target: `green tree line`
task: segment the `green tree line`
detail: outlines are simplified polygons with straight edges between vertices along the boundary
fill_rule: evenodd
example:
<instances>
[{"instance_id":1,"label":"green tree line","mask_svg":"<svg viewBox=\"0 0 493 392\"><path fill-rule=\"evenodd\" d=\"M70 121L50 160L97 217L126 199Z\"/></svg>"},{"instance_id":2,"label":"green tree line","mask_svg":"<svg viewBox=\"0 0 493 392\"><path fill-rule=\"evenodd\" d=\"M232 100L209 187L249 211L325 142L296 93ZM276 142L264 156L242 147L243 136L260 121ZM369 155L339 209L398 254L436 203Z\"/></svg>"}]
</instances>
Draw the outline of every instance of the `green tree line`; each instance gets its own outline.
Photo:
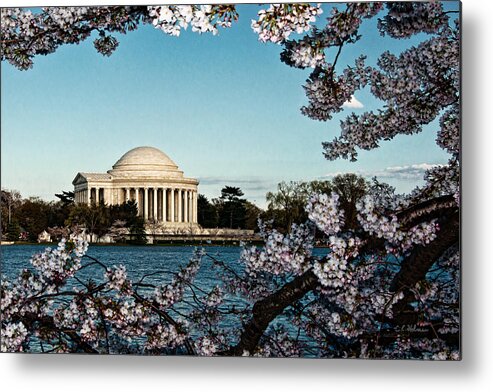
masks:
<instances>
[{"instance_id":1,"label":"green tree line","mask_svg":"<svg viewBox=\"0 0 493 392\"><path fill-rule=\"evenodd\" d=\"M356 226L356 201L366 194L369 184L364 178L355 174L336 175L332 180L304 182L300 181L282 182L278 184L277 189L266 194L267 208L263 210L243 197L244 193L239 187L229 186L222 188L220 196L210 200L201 193L198 197L198 223L204 228L224 228L258 230L258 218L269 222L276 229L285 233L290 231L292 225L305 222L308 218L305 209L310 194L336 192L340 197L341 204L346 212L346 225L348 229ZM63 192L57 195L58 201L48 202L36 197L23 199L18 191L1 190L2 238L14 241L21 239L36 242L39 234L46 230L56 239L63 233L54 229L74 226L85 227L90 234L92 243L109 233L118 241L123 241L125 237L122 233L131 234L134 242L145 243L144 220L138 216L136 204L132 201L119 205L96 204L88 205L74 203L73 192Z\"/></svg>"}]
</instances>

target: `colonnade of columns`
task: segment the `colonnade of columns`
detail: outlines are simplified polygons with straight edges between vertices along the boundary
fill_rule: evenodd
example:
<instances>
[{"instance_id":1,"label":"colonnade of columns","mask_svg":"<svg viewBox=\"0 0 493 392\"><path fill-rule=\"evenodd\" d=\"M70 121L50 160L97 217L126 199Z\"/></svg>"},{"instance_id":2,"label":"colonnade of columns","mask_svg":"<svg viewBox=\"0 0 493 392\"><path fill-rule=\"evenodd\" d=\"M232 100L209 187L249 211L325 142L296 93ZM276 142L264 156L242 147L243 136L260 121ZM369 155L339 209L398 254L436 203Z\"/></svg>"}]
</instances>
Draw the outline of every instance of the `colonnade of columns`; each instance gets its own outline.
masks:
<instances>
[{"instance_id":1,"label":"colonnade of columns","mask_svg":"<svg viewBox=\"0 0 493 392\"><path fill-rule=\"evenodd\" d=\"M153 219L157 221L166 222L196 223L198 221L197 216L197 190L182 188L140 187L117 188L117 198L116 202L119 204L132 200L136 202L139 216L142 216L146 220ZM91 203L112 202L105 199L105 188L99 187L92 187L88 189L75 192L75 203Z\"/></svg>"},{"instance_id":2,"label":"colonnade of columns","mask_svg":"<svg viewBox=\"0 0 493 392\"><path fill-rule=\"evenodd\" d=\"M92 198L91 191L91 189L94 190L96 188L94 188L88 189L77 191L74 194L74 199L75 203L83 203L88 204L90 203ZM98 188L96 189L101 189L99 188Z\"/></svg>"},{"instance_id":3,"label":"colonnade of columns","mask_svg":"<svg viewBox=\"0 0 493 392\"><path fill-rule=\"evenodd\" d=\"M75 203L82 203L89 204L93 202L95 203L99 203L107 201L105 195L105 188L101 187L91 187L91 188L78 191L75 191L74 195L74 199Z\"/></svg>"},{"instance_id":4,"label":"colonnade of columns","mask_svg":"<svg viewBox=\"0 0 493 392\"><path fill-rule=\"evenodd\" d=\"M121 202L133 200L137 203L138 213L146 220L152 219L163 222L176 222L193 223L197 222L197 190L178 188L167 188L145 187L143 188L124 188L123 191L124 198Z\"/></svg>"}]
</instances>

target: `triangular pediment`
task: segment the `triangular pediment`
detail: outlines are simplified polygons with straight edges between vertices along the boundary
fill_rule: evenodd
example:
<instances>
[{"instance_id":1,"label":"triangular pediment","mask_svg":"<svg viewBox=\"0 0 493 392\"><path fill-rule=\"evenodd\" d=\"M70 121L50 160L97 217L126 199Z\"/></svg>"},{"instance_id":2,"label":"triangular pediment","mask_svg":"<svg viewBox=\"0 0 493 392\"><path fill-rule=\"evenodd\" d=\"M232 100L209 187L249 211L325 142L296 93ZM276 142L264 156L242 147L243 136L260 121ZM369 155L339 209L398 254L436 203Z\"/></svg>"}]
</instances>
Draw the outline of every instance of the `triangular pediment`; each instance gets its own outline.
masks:
<instances>
[{"instance_id":1,"label":"triangular pediment","mask_svg":"<svg viewBox=\"0 0 493 392\"><path fill-rule=\"evenodd\" d=\"M73 185L81 184L83 183L87 183L87 179L84 175L84 174L79 172L76 176L72 182Z\"/></svg>"}]
</instances>

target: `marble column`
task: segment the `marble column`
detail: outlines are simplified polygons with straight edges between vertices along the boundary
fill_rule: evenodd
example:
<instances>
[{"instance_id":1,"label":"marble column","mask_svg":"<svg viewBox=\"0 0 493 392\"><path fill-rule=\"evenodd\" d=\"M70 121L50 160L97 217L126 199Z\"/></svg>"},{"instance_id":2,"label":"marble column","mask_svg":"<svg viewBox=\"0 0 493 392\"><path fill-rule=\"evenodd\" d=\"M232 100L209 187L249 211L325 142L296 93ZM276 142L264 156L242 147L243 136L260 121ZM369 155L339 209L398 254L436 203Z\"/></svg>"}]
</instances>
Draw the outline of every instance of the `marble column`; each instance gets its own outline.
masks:
<instances>
[{"instance_id":1,"label":"marble column","mask_svg":"<svg viewBox=\"0 0 493 392\"><path fill-rule=\"evenodd\" d=\"M182 222L182 208L183 206L182 189L179 189L178 192L178 222Z\"/></svg>"},{"instance_id":2,"label":"marble column","mask_svg":"<svg viewBox=\"0 0 493 392\"><path fill-rule=\"evenodd\" d=\"M129 201L130 199L130 188L125 188L125 202Z\"/></svg>"},{"instance_id":3,"label":"marble column","mask_svg":"<svg viewBox=\"0 0 493 392\"><path fill-rule=\"evenodd\" d=\"M184 199L185 203L184 208L185 214L184 218L184 222L189 222L189 191L187 190L185 190L185 195Z\"/></svg>"},{"instance_id":4,"label":"marble column","mask_svg":"<svg viewBox=\"0 0 493 392\"><path fill-rule=\"evenodd\" d=\"M158 219L158 194L157 189L155 186L153 189L153 218L156 222Z\"/></svg>"},{"instance_id":5,"label":"marble column","mask_svg":"<svg viewBox=\"0 0 493 392\"><path fill-rule=\"evenodd\" d=\"M167 190L168 189L164 188L162 190L162 218L163 222L166 222L167 220Z\"/></svg>"},{"instance_id":6,"label":"marble column","mask_svg":"<svg viewBox=\"0 0 493 392\"><path fill-rule=\"evenodd\" d=\"M171 204L170 208L171 220L170 220L171 222L175 222L175 190L173 187L171 190Z\"/></svg>"},{"instance_id":7,"label":"marble column","mask_svg":"<svg viewBox=\"0 0 493 392\"><path fill-rule=\"evenodd\" d=\"M189 196L189 221L192 222L193 222L193 190L191 190Z\"/></svg>"},{"instance_id":8,"label":"marble column","mask_svg":"<svg viewBox=\"0 0 493 392\"><path fill-rule=\"evenodd\" d=\"M195 190L193 193L193 222L196 223L197 223L197 193Z\"/></svg>"},{"instance_id":9,"label":"marble column","mask_svg":"<svg viewBox=\"0 0 493 392\"><path fill-rule=\"evenodd\" d=\"M190 215L190 222L194 223L194 192L192 189L190 197Z\"/></svg>"},{"instance_id":10,"label":"marble column","mask_svg":"<svg viewBox=\"0 0 493 392\"><path fill-rule=\"evenodd\" d=\"M144 188L144 196L143 200L144 208L144 219L147 220L148 220L149 216L148 214L149 208L149 202L148 193L149 189L148 188Z\"/></svg>"}]
</instances>

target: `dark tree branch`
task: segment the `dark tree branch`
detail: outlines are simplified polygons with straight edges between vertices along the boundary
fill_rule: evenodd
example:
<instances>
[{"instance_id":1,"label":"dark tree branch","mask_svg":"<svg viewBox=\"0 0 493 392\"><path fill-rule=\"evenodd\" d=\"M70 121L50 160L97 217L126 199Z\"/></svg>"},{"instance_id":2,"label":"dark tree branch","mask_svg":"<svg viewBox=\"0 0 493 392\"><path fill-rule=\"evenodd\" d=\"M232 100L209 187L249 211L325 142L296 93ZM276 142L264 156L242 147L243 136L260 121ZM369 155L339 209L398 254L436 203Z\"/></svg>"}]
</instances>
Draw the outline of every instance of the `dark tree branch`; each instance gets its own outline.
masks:
<instances>
[{"instance_id":1,"label":"dark tree branch","mask_svg":"<svg viewBox=\"0 0 493 392\"><path fill-rule=\"evenodd\" d=\"M403 262L400 270L396 275L390 287L391 291L398 291L407 288L413 287L419 281L425 278L426 274L431 267L445 251L458 242L460 229L459 215L458 211L447 215L443 215L438 219L439 231L436 239L426 246L417 246Z\"/></svg>"},{"instance_id":2,"label":"dark tree branch","mask_svg":"<svg viewBox=\"0 0 493 392\"><path fill-rule=\"evenodd\" d=\"M255 350L261 338L271 321L283 312L285 308L304 297L308 293L317 287L318 283L318 279L311 270L297 277L282 287L281 289L267 297L255 303L252 310L252 317L249 322L245 325L238 344L219 354L219 355L236 356L241 356L244 351L251 353Z\"/></svg>"},{"instance_id":3,"label":"dark tree branch","mask_svg":"<svg viewBox=\"0 0 493 392\"><path fill-rule=\"evenodd\" d=\"M452 194L431 199L421 203L413 205L413 206L397 213L397 217L402 226L410 228L420 223L434 219L444 215L446 213L458 208L455 200Z\"/></svg>"}]
</instances>

